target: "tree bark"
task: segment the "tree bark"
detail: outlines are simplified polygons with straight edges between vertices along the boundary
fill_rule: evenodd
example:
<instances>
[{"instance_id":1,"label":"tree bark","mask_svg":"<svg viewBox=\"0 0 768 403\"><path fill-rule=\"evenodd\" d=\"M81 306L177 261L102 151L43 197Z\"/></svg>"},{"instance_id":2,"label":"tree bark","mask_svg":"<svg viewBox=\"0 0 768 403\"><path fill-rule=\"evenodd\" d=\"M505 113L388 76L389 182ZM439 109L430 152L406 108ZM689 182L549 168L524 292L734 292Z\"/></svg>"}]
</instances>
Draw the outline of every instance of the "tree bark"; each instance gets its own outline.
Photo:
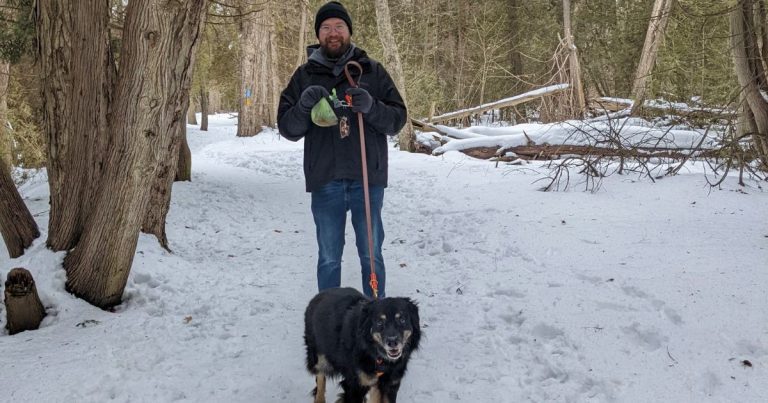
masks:
<instances>
[{"instance_id":1,"label":"tree bark","mask_svg":"<svg viewBox=\"0 0 768 403\"><path fill-rule=\"evenodd\" d=\"M655 0L640 61L637 68L632 92L635 102L631 112L633 115L637 115L641 109L647 95L648 85L656 59L659 47L663 41L673 3L673 0Z\"/></svg>"},{"instance_id":2,"label":"tree bark","mask_svg":"<svg viewBox=\"0 0 768 403\"><path fill-rule=\"evenodd\" d=\"M104 161L105 151L109 145L107 120L109 115L112 93L112 85L115 75L108 30L109 6L102 0L63 0L59 1L38 1L36 10L38 43L38 58L41 67L44 130L48 146L48 159L47 170L50 189L50 217L47 245L56 252L73 248L81 235L84 224L94 204Z\"/></svg>"},{"instance_id":3,"label":"tree bark","mask_svg":"<svg viewBox=\"0 0 768 403\"><path fill-rule=\"evenodd\" d=\"M389 70L407 107L408 104L406 91L405 78L395 38L392 29L389 6L387 0L375 0L376 14L376 18L379 36L384 52L384 64ZM405 125L399 134L399 146L401 150L413 152L415 148L415 137L414 128L408 119Z\"/></svg>"},{"instance_id":4,"label":"tree bark","mask_svg":"<svg viewBox=\"0 0 768 403\"><path fill-rule=\"evenodd\" d=\"M40 234L38 227L24 202L17 190L11 176L10 167L6 164L4 160L0 159L0 231L8 251L11 258L16 258L23 255L24 251Z\"/></svg>"},{"instance_id":5,"label":"tree bark","mask_svg":"<svg viewBox=\"0 0 768 403\"><path fill-rule=\"evenodd\" d=\"M38 328L46 314L45 309L39 298L36 288L34 280L30 272L22 268L14 268L9 273L5 282L4 301L6 308L6 316L7 320L6 327L11 335L15 334L28 330L34 330Z\"/></svg>"},{"instance_id":6,"label":"tree bark","mask_svg":"<svg viewBox=\"0 0 768 403\"><path fill-rule=\"evenodd\" d=\"M173 183L176 176L181 150L182 137L186 137L186 125L177 124L172 128L173 136L165 153L168 157L166 159L158 161L159 166L153 182L145 217L142 226L142 232L154 235L162 247L170 252L167 236L165 231L166 223L166 217L170 207L172 188Z\"/></svg>"},{"instance_id":7,"label":"tree bark","mask_svg":"<svg viewBox=\"0 0 768 403\"><path fill-rule=\"evenodd\" d=\"M274 127L276 123L276 106L274 88L274 69L272 65L275 52L272 48L276 45L273 40L274 22L272 15L272 1L265 1L261 10L249 13L247 9L242 8L240 47L242 52L240 61L241 89L241 96L239 108L237 137L243 137L254 136L261 132L264 126Z\"/></svg>"},{"instance_id":8,"label":"tree bark","mask_svg":"<svg viewBox=\"0 0 768 403\"><path fill-rule=\"evenodd\" d=\"M175 123L172 129L174 133L168 151L168 158L159 161L160 165L158 174L154 181L146 214L142 228L142 232L155 235L162 247L170 252L167 236L165 229L167 213L169 212L171 199L173 182L189 180L191 165L191 153L186 138L186 122ZM182 108L189 108L190 101L189 98L183 103Z\"/></svg>"},{"instance_id":9,"label":"tree bark","mask_svg":"<svg viewBox=\"0 0 768 403\"><path fill-rule=\"evenodd\" d=\"M163 168L162 160L168 158L176 133L176 126L185 122L185 100L189 96L191 69L205 11L206 0L189 0L185 2L159 0L129 1L126 11L121 58L120 74L115 93L115 102L110 128L115 138L107 160L102 189L97 199L77 247L64 258L64 266L67 272L66 289L96 306L107 308L120 303L132 262L140 229L147 210L153 180L159 177Z\"/></svg>"}]
</instances>

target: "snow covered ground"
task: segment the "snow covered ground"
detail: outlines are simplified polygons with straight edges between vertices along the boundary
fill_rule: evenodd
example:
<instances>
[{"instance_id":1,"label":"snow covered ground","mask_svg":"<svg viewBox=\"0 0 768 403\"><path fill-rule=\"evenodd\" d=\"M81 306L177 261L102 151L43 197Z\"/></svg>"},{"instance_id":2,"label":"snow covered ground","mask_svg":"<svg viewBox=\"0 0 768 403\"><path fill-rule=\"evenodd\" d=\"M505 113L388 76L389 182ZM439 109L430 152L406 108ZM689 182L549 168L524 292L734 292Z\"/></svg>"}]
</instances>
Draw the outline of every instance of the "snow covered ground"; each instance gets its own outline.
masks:
<instances>
[{"instance_id":1,"label":"snow covered ground","mask_svg":"<svg viewBox=\"0 0 768 403\"><path fill-rule=\"evenodd\" d=\"M732 177L719 189L709 189L700 167L691 164L678 175L654 182L617 174L604 180L599 191L540 192L538 180L550 172L540 163L500 167L450 151L439 157L408 154L391 149L390 187L385 196L387 295L411 297L419 303L425 337L400 390L401 402L768 402L768 193L753 181L741 188ZM27 182L20 190L44 233L23 257L11 261L0 244L0 281L12 267L27 267L33 274L48 315L41 329L12 336L0 332L0 402L308 402L314 379L304 370L303 311L316 289L314 229L301 169L302 144L286 141L270 130L253 138L236 138L235 121L224 115L212 117L210 132L188 131L193 155L193 182L175 184L167 231L173 253L165 252L152 237L141 235L123 304L113 313L101 311L64 292L63 253L52 253L44 248L48 189L43 176ZM352 236L349 232L344 264L343 285L360 287L361 277ZM0 303L0 325L4 325L5 311Z\"/></svg>"}]
</instances>

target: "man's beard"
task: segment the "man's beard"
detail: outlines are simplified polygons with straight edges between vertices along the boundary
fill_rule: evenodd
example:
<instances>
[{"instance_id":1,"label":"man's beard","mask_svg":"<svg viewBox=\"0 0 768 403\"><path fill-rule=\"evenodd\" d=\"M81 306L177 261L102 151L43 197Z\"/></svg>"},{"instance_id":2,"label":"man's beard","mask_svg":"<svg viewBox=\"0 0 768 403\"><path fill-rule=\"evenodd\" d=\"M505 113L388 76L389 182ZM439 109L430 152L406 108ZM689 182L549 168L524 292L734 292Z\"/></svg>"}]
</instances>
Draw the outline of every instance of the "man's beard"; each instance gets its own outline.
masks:
<instances>
[{"instance_id":1,"label":"man's beard","mask_svg":"<svg viewBox=\"0 0 768 403\"><path fill-rule=\"evenodd\" d=\"M341 40L341 46L335 49L332 49L327 46L327 40L326 44L322 44L321 47L325 55L329 59L337 59L344 55L350 47L350 42Z\"/></svg>"}]
</instances>

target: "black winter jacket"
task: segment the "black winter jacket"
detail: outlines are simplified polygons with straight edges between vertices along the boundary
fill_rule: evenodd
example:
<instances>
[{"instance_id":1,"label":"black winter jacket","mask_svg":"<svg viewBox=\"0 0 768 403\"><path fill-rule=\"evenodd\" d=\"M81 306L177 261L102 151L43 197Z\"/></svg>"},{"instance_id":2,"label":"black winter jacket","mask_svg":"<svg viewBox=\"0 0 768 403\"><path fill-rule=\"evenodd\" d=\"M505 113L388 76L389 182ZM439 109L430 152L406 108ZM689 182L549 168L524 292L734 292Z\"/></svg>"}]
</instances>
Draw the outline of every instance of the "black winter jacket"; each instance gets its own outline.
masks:
<instances>
[{"instance_id":1,"label":"black winter jacket","mask_svg":"<svg viewBox=\"0 0 768 403\"><path fill-rule=\"evenodd\" d=\"M313 191L333 180L342 179L362 180L359 131L357 114L349 108L343 107L333 109L340 121L345 115L349 123L349 136L341 139L339 126L320 127L313 124L308 113L302 113L297 106L302 91L311 85L321 85L330 92L334 87L339 99L344 99L345 92L350 86L343 71L335 77L331 69L311 60L296 70L281 96L278 112L278 127L281 135L292 142L305 138L303 161L307 192ZM368 91L375 100L370 112L364 115L366 150L369 184L387 187L388 156L387 135L395 135L404 126L407 114L405 105L393 81L383 66L369 57L363 50L356 48L351 59L361 64L363 72L359 85ZM350 67L353 78L357 79L357 68Z\"/></svg>"}]
</instances>

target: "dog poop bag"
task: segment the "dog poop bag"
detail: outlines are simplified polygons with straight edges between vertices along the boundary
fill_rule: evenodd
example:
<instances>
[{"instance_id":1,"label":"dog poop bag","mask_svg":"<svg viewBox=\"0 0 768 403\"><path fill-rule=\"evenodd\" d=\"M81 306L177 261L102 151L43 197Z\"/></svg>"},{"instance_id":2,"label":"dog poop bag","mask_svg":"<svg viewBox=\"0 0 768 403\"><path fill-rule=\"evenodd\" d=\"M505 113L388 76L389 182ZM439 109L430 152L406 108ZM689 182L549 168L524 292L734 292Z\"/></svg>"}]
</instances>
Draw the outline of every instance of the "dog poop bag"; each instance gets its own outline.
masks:
<instances>
[{"instance_id":1,"label":"dog poop bag","mask_svg":"<svg viewBox=\"0 0 768 403\"><path fill-rule=\"evenodd\" d=\"M329 102L327 98L323 97L311 110L311 119L314 124L321 127L330 127L338 124L338 119Z\"/></svg>"}]
</instances>

